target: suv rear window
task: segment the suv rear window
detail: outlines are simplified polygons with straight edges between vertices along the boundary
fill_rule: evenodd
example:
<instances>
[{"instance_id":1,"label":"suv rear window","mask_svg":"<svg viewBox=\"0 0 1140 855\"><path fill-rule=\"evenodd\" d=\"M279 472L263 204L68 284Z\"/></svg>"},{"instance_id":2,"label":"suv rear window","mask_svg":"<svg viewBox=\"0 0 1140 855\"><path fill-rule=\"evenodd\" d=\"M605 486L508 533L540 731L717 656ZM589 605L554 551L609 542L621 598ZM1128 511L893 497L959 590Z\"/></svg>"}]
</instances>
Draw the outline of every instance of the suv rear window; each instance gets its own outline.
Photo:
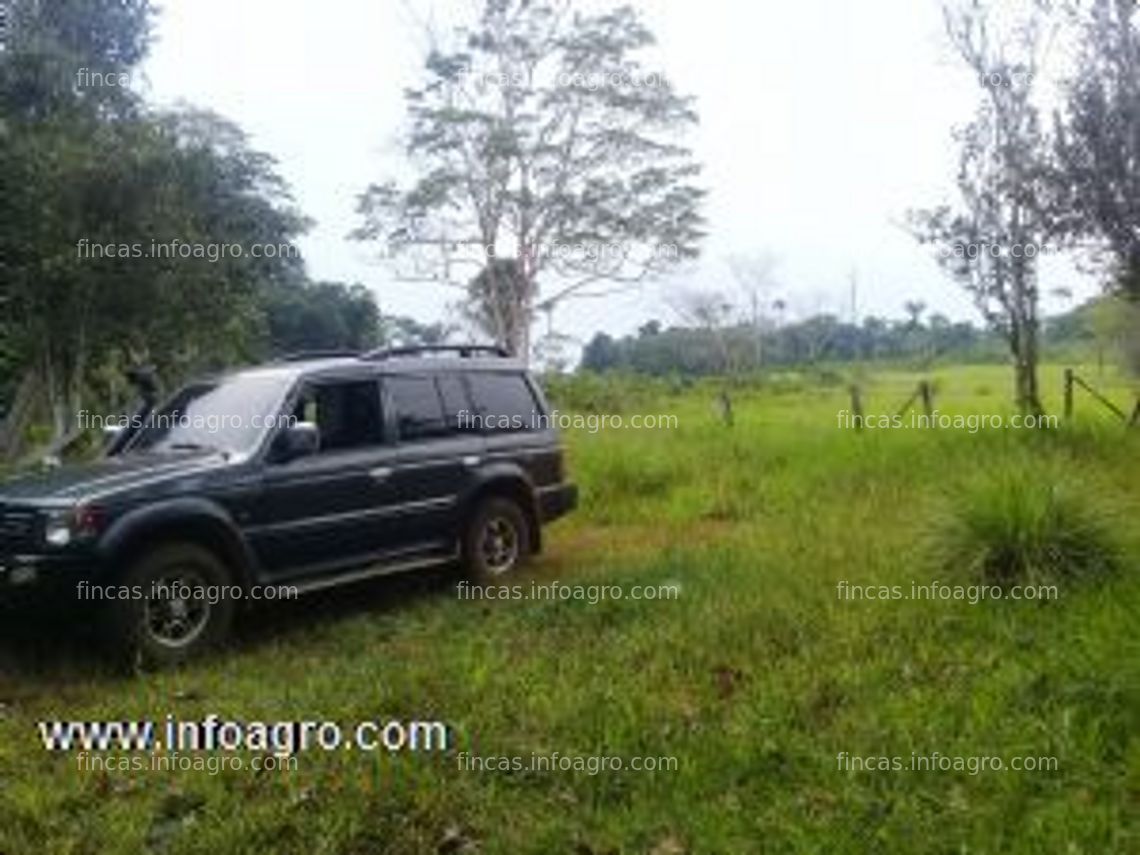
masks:
<instances>
[{"instance_id":1,"label":"suv rear window","mask_svg":"<svg viewBox=\"0 0 1140 855\"><path fill-rule=\"evenodd\" d=\"M471 392L480 425L486 431L523 431L536 429L539 412L536 399L527 380L521 374L479 372L468 374Z\"/></svg>"},{"instance_id":2,"label":"suv rear window","mask_svg":"<svg viewBox=\"0 0 1140 855\"><path fill-rule=\"evenodd\" d=\"M452 432L458 432L469 429L467 422L471 414L471 406L463 381L458 375L450 374L442 374L436 377L437 386L443 403L445 419L448 427Z\"/></svg>"}]
</instances>

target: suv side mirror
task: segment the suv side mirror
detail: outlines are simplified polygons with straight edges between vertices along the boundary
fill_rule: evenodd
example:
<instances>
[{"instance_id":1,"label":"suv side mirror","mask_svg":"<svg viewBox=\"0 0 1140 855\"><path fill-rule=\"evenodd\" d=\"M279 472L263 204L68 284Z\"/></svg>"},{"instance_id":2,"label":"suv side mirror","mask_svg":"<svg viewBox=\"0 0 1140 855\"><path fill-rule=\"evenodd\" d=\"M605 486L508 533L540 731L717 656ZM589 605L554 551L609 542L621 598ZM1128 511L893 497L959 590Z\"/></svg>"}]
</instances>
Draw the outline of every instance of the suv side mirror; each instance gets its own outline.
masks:
<instances>
[{"instance_id":1,"label":"suv side mirror","mask_svg":"<svg viewBox=\"0 0 1140 855\"><path fill-rule=\"evenodd\" d=\"M318 453L320 446L320 435L318 427L313 422L296 422L284 428L277 438L276 443L276 457L281 462L287 462L298 458L312 455Z\"/></svg>"}]
</instances>

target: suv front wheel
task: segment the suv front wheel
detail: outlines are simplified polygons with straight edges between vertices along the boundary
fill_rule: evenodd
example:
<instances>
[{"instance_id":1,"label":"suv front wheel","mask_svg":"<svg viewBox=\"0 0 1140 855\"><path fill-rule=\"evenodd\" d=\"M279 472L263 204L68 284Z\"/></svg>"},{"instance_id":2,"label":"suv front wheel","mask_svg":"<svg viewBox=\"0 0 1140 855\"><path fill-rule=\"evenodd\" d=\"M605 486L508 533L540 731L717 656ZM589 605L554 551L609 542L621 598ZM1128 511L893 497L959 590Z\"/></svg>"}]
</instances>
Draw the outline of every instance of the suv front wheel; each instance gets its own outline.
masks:
<instances>
[{"instance_id":1,"label":"suv front wheel","mask_svg":"<svg viewBox=\"0 0 1140 855\"><path fill-rule=\"evenodd\" d=\"M516 502L504 497L492 497L481 502L469 520L463 539L463 555L466 568L473 581L480 582L492 581L513 571L526 559L530 551L530 533L525 514Z\"/></svg>"},{"instance_id":2,"label":"suv front wheel","mask_svg":"<svg viewBox=\"0 0 1140 855\"><path fill-rule=\"evenodd\" d=\"M223 641L231 628L236 608L230 593L233 582L229 569L210 551L194 544L171 544L148 551L129 568L121 583L131 596L109 603L108 626L112 641L118 650L143 667L165 667L180 663Z\"/></svg>"}]
</instances>

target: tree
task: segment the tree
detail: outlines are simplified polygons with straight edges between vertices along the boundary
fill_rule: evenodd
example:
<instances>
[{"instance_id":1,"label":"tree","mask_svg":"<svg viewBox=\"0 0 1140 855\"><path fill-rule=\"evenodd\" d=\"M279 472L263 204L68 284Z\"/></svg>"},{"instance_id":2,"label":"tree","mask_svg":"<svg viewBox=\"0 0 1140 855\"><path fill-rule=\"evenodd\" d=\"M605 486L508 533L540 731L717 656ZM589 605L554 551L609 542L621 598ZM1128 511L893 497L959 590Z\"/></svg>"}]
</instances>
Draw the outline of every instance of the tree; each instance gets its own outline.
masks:
<instances>
[{"instance_id":1,"label":"tree","mask_svg":"<svg viewBox=\"0 0 1140 855\"><path fill-rule=\"evenodd\" d=\"M7 384L11 398L0 433L0 453L10 449L46 396L57 435L64 429L68 405L86 368L84 358L92 328L87 307L95 292L90 283L74 289L62 301L59 284L72 275L76 262L67 240L88 214L83 203L100 197L93 190L109 172L128 168L122 159L106 161L107 149L114 145L106 129L131 121L137 114L137 101L128 90L111 87L80 88L76 71L90 66L124 74L144 55L149 38L151 10L146 0L131 2L64 0L50 5L28 0L15 0L5 5L5 37L0 59L0 264L0 318L14 375Z\"/></svg>"},{"instance_id":2,"label":"tree","mask_svg":"<svg viewBox=\"0 0 1140 855\"><path fill-rule=\"evenodd\" d=\"M956 210L948 206L910 214L917 238L922 242L939 246L939 262L970 294L987 323L1006 339L1015 371L1015 401L1021 412L1042 412L1037 373L1039 354L1039 297L1037 277L1037 254L1057 233L1059 226L1049 208L1039 203L1046 195L1043 164L1050 146L1033 99L1033 85L1050 38L1045 6L1040 2L1009 40L992 40L988 22L988 7L980 0L943 7L949 39L986 93L974 120L955 135L962 148L957 183L961 202Z\"/></svg>"},{"instance_id":3,"label":"tree","mask_svg":"<svg viewBox=\"0 0 1140 855\"><path fill-rule=\"evenodd\" d=\"M868 315L859 325L839 321L834 315L820 314L784 326L768 335L765 360L767 365L808 366L823 360L849 363L868 358L912 361L916 352L923 354L923 367L939 356L959 361L991 362L1001 358L1003 344L996 334L980 330L967 321L954 323L940 314L931 315L928 326L912 329L905 320L888 320ZM582 368L595 371L628 370L649 375L722 376L726 374L725 352L731 356L730 370L745 370L755 367L751 325L746 319L735 321L719 307L722 300L714 294L697 292L698 309L679 307L686 324L662 329L654 321L652 333L644 326L637 333L616 340L603 333L595 334L583 353ZM1062 328L1057 336L1050 326L1050 344L1068 346L1071 342Z\"/></svg>"},{"instance_id":4,"label":"tree","mask_svg":"<svg viewBox=\"0 0 1140 855\"><path fill-rule=\"evenodd\" d=\"M1111 289L1127 301L1115 304L1122 315L1121 324L1132 331L1124 338L1124 355L1135 372L1140 374L1140 13L1134 0L1091 0L1086 10L1080 5L1072 9L1078 20L1081 35L1076 72L1064 85L1065 104L1055 119L1057 166L1053 173L1053 190L1061 209L1070 213L1066 220L1071 238L1092 240L1102 267L1106 268Z\"/></svg>"},{"instance_id":5,"label":"tree","mask_svg":"<svg viewBox=\"0 0 1140 855\"><path fill-rule=\"evenodd\" d=\"M764 358L764 338L768 322L767 311L771 303L771 295L776 285L774 273L778 260L768 252L752 256L735 256L727 260L730 270L746 300L755 348L754 359L757 367L763 366Z\"/></svg>"},{"instance_id":6,"label":"tree","mask_svg":"<svg viewBox=\"0 0 1140 855\"><path fill-rule=\"evenodd\" d=\"M618 344L612 337L605 333L599 332L588 342L583 351L581 362L581 368L591 371L604 372L618 367L621 359L621 353Z\"/></svg>"},{"instance_id":7,"label":"tree","mask_svg":"<svg viewBox=\"0 0 1140 855\"><path fill-rule=\"evenodd\" d=\"M527 283L520 267L515 259L494 259L470 281L465 299L460 305L460 311L479 331L498 343L521 342L525 340L529 329L534 320L535 307L526 299Z\"/></svg>"},{"instance_id":8,"label":"tree","mask_svg":"<svg viewBox=\"0 0 1140 855\"><path fill-rule=\"evenodd\" d=\"M452 325L438 322L424 324L412 318L403 316L381 316L381 333L382 343L386 346L402 347L413 346L427 346L444 344L457 331Z\"/></svg>"},{"instance_id":9,"label":"tree","mask_svg":"<svg viewBox=\"0 0 1140 855\"><path fill-rule=\"evenodd\" d=\"M405 148L420 177L408 188L389 182L371 186L359 200L364 223L354 234L358 239L382 241L400 276L454 285L478 303L480 294L506 295L510 311L476 311L495 324L494 338L512 352L527 358L535 307L651 278L696 255L703 232L699 206L704 192L693 184L700 168L677 138L698 121L691 99L678 95L663 75L646 71L639 58L654 38L630 6L597 13L574 10L569 0L484 0L478 21L432 51L425 62L426 83L407 94L409 125Z\"/></svg>"},{"instance_id":10,"label":"tree","mask_svg":"<svg viewBox=\"0 0 1140 855\"><path fill-rule=\"evenodd\" d=\"M904 310L908 317L908 327L911 329L918 329L921 325L921 319L927 307L925 302L918 300L909 300L904 302Z\"/></svg>"},{"instance_id":11,"label":"tree","mask_svg":"<svg viewBox=\"0 0 1140 855\"><path fill-rule=\"evenodd\" d=\"M715 343L719 363L716 374L731 375L737 371L740 362L735 349L730 342L729 332L736 309L728 298L720 291L695 289L680 289L669 298L670 306L682 321L700 330Z\"/></svg>"},{"instance_id":12,"label":"tree","mask_svg":"<svg viewBox=\"0 0 1140 855\"><path fill-rule=\"evenodd\" d=\"M379 310L371 293L361 285L348 286L334 282L311 283L304 283L273 289L267 297L265 307L270 351L278 354L319 350L367 350L380 345L381 329Z\"/></svg>"},{"instance_id":13,"label":"tree","mask_svg":"<svg viewBox=\"0 0 1140 855\"><path fill-rule=\"evenodd\" d=\"M0 323L5 335L4 367L11 378L0 386L8 403L0 433L0 456L19 456L31 422L48 422L53 445L75 431L75 414L94 398L116 403L124 369L134 362L153 363L167 381L257 355L265 294L304 279L303 263L293 252L258 258L249 252L221 254L221 247L288 246L306 223L294 210L270 158L251 149L240 129L210 113L201 111L151 112L128 87L88 86L76 70L92 69L126 76L145 53L151 14L146 0L67 0L52 4L20 0L12 7L10 39L0 54ZM181 255L173 242L182 248L197 247L201 253Z\"/></svg>"},{"instance_id":14,"label":"tree","mask_svg":"<svg viewBox=\"0 0 1140 855\"><path fill-rule=\"evenodd\" d=\"M1073 8L1081 32L1076 73L1064 83L1064 103L1055 120L1057 165L1052 187L1064 210L1071 213L1066 222L1072 237L1092 239L1107 252L1113 286L1129 299L1140 304L1140 12L1134 0L1091 0L1087 10Z\"/></svg>"}]
</instances>

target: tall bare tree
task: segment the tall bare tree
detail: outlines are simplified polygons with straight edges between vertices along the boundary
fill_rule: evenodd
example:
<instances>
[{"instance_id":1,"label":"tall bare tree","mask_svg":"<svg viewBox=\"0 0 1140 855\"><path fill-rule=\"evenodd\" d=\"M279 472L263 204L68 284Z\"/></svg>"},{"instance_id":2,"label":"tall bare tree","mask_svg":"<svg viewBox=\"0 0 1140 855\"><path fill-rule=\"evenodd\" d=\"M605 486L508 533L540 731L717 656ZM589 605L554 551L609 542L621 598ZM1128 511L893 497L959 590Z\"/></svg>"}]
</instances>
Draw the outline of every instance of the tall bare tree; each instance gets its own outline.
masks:
<instances>
[{"instance_id":1,"label":"tall bare tree","mask_svg":"<svg viewBox=\"0 0 1140 855\"><path fill-rule=\"evenodd\" d=\"M1015 375L1015 401L1021 412L1042 412L1038 375L1040 326L1037 258L1058 234L1059 226L1051 207L1040 202L1047 197L1045 166L1051 145L1033 92L1055 28L1046 0L1032 3L1026 16L1002 38L991 32L989 3L977 0L944 5L945 28L955 49L974 75L985 95L972 122L954 134L962 147L957 182L959 204L910 213L912 225L920 242L937 245L940 264L968 291L988 324L1003 335L1009 347Z\"/></svg>"},{"instance_id":2,"label":"tall bare tree","mask_svg":"<svg viewBox=\"0 0 1140 855\"><path fill-rule=\"evenodd\" d=\"M764 340L769 324L768 311L772 304L772 295L777 285L775 271L778 261L776 257L768 252L748 256L738 255L728 258L728 266L746 302L754 343L754 355L755 365L759 368L764 363Z\"/></svg>"},{"instance_id":3,"label":"tall bare tree","mask_svg":"<svg viewBox=\"0 0 1140 855\"><path fill-rule=\"evenodd\" d=\"M359 202L364 222L355 237L383 242L401 277L454 285L472 298L493 297L497 305L476 307L475 312L498 323L495 337L513 352L527 357L535 308L645 280L696 256L703 233L699 206L705 192L694 184L701 168L679 140L697 121L692 99L679 95L663 74L645 68L640 57L655 39L628 5L599 13L575 11L569 0L483 0L479 20L430 52L425 65L425 83L407 94L409 125L405 150L419 177L407 188L390 181L370 187Z\"/></svg>"}]
</instances>

